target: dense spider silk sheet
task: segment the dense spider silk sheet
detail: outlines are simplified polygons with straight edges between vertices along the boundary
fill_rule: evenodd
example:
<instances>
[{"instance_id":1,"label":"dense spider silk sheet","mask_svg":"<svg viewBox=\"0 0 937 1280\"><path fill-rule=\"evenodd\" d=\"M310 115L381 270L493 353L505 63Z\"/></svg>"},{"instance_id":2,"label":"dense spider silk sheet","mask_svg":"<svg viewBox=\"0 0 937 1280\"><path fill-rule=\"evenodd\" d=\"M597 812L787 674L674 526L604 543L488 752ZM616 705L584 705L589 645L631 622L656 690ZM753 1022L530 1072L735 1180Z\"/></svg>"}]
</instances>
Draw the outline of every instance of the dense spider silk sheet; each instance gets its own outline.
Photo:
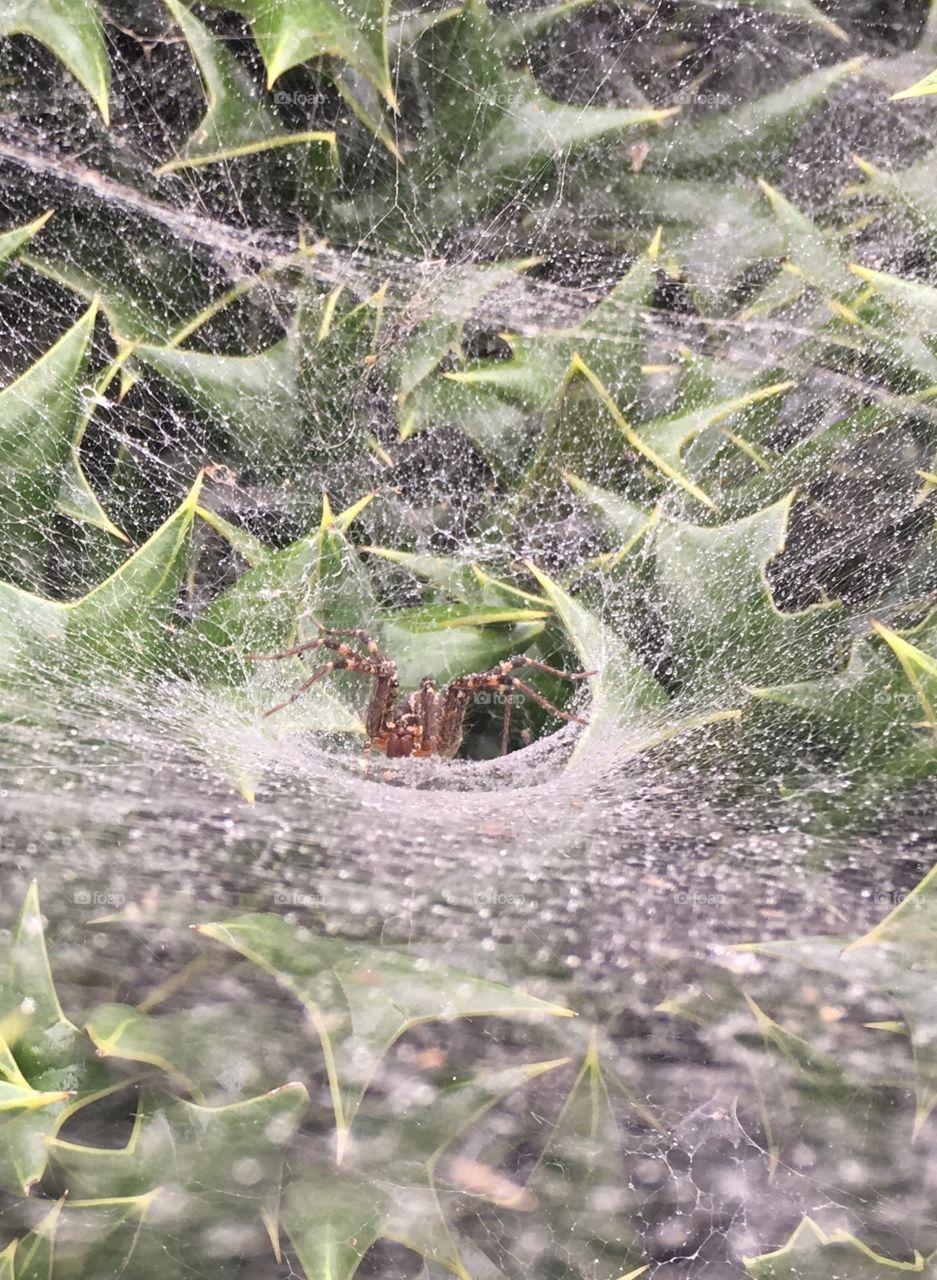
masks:
<instances>
[{"instance_id":1,"label":"dense spider silk sheet","mask_svg":"<svg viewBox=\"0 0 937 1280\"><path fill-rule=\"evenodd\" d=\"M648 131L646 155L623 138L541 156L520 177L456 140L453 179L426 141L391 122L399 162L328 87L323 117L349 155L328 220L316 191L313 152L287 149L259 174L232 160L153 179L199 117L201 88L187 45L165 35L163 13L133 16L155 42L147 57L120 17L107 33L126 63L113 92L110 134L42 45L16 45L8 103L23 123L0 139L4 228L55 206L59 212L4 280L0 312L5 385L51 347L99 288L120 332L142 342L132 387L96 382L116 351L100 320L79 386L91 414L80 457L113 525L139 547L183 500L204 464L203 509L281 549L319 529L325 491L334 515L379 491L348 529L349 541L481 564L506 578L528 557L563 591L592 557L620 546L607 529L516 444L542 423L482 396L435 401L463 385L443 377L501 353L500 331L536 340L561 325L575 331L559 365L588 340L619 403L651 422L687 403L722 401L797 377L777 417L786 444L805 442L867 402L895 414L881 431L856 428L856 446L792 516L778 507L808 466L744 505L724 559L686 540L709 517L655 471L638 507L663 513L640 563L663 583L655 662L676 664L681 697L656 700L621 643L634 604L609 571L588 580L588 619L554 641L601 675L577 706L593 719L588 734L532 719L533 744L499 759L364 764L359 733L367 686L349 681L320 688L282 723L260 715L299 679L299 668L252 673L243 655L259 646L284 594L275 582L246 593L208 668L107 681L80 634L71 643L82 679L71 685L52 638L20 655L22 685L4 693L2 870L7 921L35 875L66 1008L142 999L194 956L188 925L252 910L281 914L316 933L378 944L522 988L581 1013L574 1029L479 1022L452 1033L468 1060L525 1061L586 1053L593 1024L604 1069L628 1082L600 1114L601 1148L582 1231L543 1190L541 1212L512 1215L471 1198L451 1212L461 1237L510 1274L612 1276L650 1261L658 1275L718 1278L740 1274L741 1259L782 1245L805 1213L895 1256L932 1249L932 1122L911 1146L916 1074L907 1036L863 1025L896 1022L894 987L848 968L832 978L729 947L736 942L859 935L889 911L934 862L932 799L925 789L895 799L886 765L858 756L836 763L773 721L727 719L757 686L818 677L878 613L934 591L932 544L918 471L933 467L926 422L894 403L900 391L814 356L815 298L777 315L769 295L784 244L757 176L828 228L850 220L828 200L855 176L851 152L878 166L926 150L933 117L884 107L889 91L913 80L912 57L865 80L846 70L777 157L751 117L731 126L727 173L700 189L673 131ZM716 116L851 57L813 14L806 26L734 9L672 15L611 5L514 47L517 62L529 52L542 90L575 109L675 105ZM76 474L64 503L37 485L24 514L43 533L37 561L18 548L19 585L55 599L80 597L124 562L128 549L87 504L74 521ZM466 1144L465 1156L521 1180L570 1084L521 1100ZM180 637L244 571L250 557L199 515L173 621ZM234 994L249 1037L274 1043L283 1081L308 1068L311 1039L296 1008L260 999L231 975L205 1002ZM466 136L498 106L499 87L455 76L439 49L406 29L398 71L428 96L454 81L470 102ZM652 242L660 223L666 287L639 297L640 354L620 321L591 313ZM917 226L893 211L842 249L901 277L929 263ZM856 49L896 61L918 36L904 11L841 7ZM384 623L425 597L420 581L361 554L374 586L345 624ZM810 643L769 612L762 570L788 540L771 580L791 615L841 595L841 634ZM412 688L429 663L490 664L443 648L460 629L408 631L394 648ZM305 567L320 593L290 600L303 626L352 581L347 563L321 568L318 549ZM221 1261L249 1257L252 1275L297 1275L295 1258L274 1263L264 1238L219 1235ZM392 1068L374 1109L404 1117L433 1087L404 1066ZM233 17L195 16L263 80L252 41ZM291 276L276 269L297 251L298 229L332 239ZM531 118L510 94L497 150L506 155ZM807 237L812 268L838 297L837 255ZM307 81L280 87L282 120L305 124ZM95 624L130 652L139 633L106 604ZM476 720L466 751L490 757L500 730L496 716ZM333 285L346 286L333 314L353 335L347 346L322 340ZM245 294L182 338L184 325L229 287ZM706 394L679 389L673 371L685 347ZM186 351L209 353L199 394L187 385ZM548 266L486 275L480 266L537 256ZM393 362L415 333L432 368ZM854 714L898 719L884 689ZM519 489L523 498L506 529L485 519ZM243 382L211 357L255 356ZM767 1035L747 999L800 1042ZM752 601L752 622L721 625L737 600ZM750 275L751 315L729 296ZM712 431L694 459L705 477ZM578 445L576 405L563 448ZM921 713L905 693L901 725ZM467 1250L472 1276L492 1274Z\"/></svg>"}]
</instances>

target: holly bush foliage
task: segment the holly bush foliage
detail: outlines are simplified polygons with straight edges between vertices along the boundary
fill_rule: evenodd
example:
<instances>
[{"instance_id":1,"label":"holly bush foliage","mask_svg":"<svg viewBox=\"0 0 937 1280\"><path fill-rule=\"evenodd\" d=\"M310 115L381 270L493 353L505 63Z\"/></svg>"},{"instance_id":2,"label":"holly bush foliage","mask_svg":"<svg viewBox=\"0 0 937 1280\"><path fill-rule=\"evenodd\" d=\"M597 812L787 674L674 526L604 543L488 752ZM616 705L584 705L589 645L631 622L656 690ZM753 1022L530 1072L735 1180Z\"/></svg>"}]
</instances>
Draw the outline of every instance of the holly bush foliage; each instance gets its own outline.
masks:
<instances>
[{"instance_id":1,"label":"holly bush foliage","mask_svg":"<svg viewBox=\"0 0 937 1280\"><path fill-rule=\"evenodd\" d=\"M260 713L302 680L302 665L246 661L314 635L315 622L370 629L399 663L404 685L484 669L516 653L598 673L569 706L589 717L572 760L617 760L713 725L709 746L793 789L818 755L862 797L931 776L937 764L937 576L934 553L937 208L930 146L887 164L857 152L852 181L825 199L796 181L809 138L836 135L839 105L871 100L882 118L935 42L930 19L905 47L862 48L862 33L805 0L757 0L758 14L815 57L710 105L700 87L710 71L664 55L676 30L707 30L693 3L644 37L663 56L611 101L593 102L545 66L593 11L579 0L517 11L478 1L414 10L372 0L128 6L12 0L0 14L4 112L0 305L7 327L0 393L0 681L16 716L48 727L59 696L148 706L174 682L191 709L192 741L248 799L263 785L265 753L299 732L335 735L328 748L348 754L363 734L361 685L322 685L270 722ZM259 915L203 925L203 935L260 967L296 999L320 1036L338 1161L284 1178L284 1152L309 1107L305 1085L279 1078L218 1104L206 1065L224 1059L226 1042L188 1044L183 1016L108 1004L74 1025L58 1006L31 897L14 943L0 1027L6 1139L0 1172L11 1197L39 1183L70 1196L0 1254L6 1276L102 1274L134 1255L138 1272L233 1207L226 1165L242 1171L236 1210L265 1225L276 1253L281 1225L307 1275L351 1275L373 1239L403 1240L434 1266L468 1274L439 1206L434 1171L442 1150L478 1114L554 1062L458 1082L442 1121L423 1115L365 1176L351 1147L369 1074L404 1027L426 1018L537 1011L531 998L445 971L423 990L408 958L373 955ZM747 1260L753 1275L808 1274L791 1265L893 1268L891 1262L808 1224L782 1250ZM96 1148L59 1135L66 1122L127 1088L127 1062L141 1068L126 1147ZM555 1140L605 1127L601 1068L588 1048ZM491 756L500 744L498 717L477 715L466 752ZM155 1167L191 1193L175 1224ZM511 746L557 726L535 706ZM612 1260L619 1272L643 1265L626 1240ZM555 1181L542 1195L567 1206L567 1188ZM569 692L545 679L536 687L553 701ZM376 988L348 976L378 972Z\"/></svg>"}]
</instances>

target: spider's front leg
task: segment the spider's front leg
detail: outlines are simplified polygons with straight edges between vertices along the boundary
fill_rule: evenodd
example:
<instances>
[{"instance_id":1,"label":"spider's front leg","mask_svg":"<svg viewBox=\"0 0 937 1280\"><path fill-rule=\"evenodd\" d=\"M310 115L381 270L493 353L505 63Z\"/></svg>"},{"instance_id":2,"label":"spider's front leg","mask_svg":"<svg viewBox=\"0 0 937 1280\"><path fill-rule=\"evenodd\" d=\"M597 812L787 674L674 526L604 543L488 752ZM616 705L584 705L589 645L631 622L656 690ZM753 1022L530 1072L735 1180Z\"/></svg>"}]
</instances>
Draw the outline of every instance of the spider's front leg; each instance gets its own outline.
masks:
<instances>
[{"instance_id":1,"label":"spider's front leg","mask_svg":"<svg viewBox=\"0 0 937 1280\"><path fill-rule=\"evenodd\" d=\"M435 694L441 707L438 720L438 735L436 741L436 754L443 758L451 759L456 755L461 745L464 731L464 723L471 699L471 689L454 680L441 693Z\"/></svg>"},{"instance_id":2,"label":"spider's front leg","mask_svg":"<svg viewBox=\"0 0 937 1280\"><path fill-rule=\"evenodd\" d=\"M529 685L512 674L517 668L529 668L568 680L576 680L595 675L596 671L566 672L522 655L515 655L487 672L460 677L452 681L446 691L447 708L452 701L451 732L459 732L453 755L461 740L465 716L471 694L477 690L486 688L500 690L506 694L505 714L502 735L502 754L507 754L514 694L519 691L545 709L567 721L585 725L589 722L581 717L567 713L549 701Z\"/></svg>"},{"instance_id":3,"label":"spider's front leg","mask_svg":"<svg viewBox=\"0 0 937 1280\"><path fill-rule=\"evenodd\" d=\"M366 675L376 682L367 715L367 730L369 741L380 740L397 694L397 672L395 664L381 655L374 641L366 633L359 631L339 631L323 628L318 624L323 633L319 637L278 653L246 655L250 660L280 660L320 648L327 648L337 656L315 671L289 698L264 712L265 718L292 704L325 675L337 669ZM365 655L355 651L351 646L334 637L343 634L353 635L368 643L369 654Z\"/></svg>"}]
</instances>

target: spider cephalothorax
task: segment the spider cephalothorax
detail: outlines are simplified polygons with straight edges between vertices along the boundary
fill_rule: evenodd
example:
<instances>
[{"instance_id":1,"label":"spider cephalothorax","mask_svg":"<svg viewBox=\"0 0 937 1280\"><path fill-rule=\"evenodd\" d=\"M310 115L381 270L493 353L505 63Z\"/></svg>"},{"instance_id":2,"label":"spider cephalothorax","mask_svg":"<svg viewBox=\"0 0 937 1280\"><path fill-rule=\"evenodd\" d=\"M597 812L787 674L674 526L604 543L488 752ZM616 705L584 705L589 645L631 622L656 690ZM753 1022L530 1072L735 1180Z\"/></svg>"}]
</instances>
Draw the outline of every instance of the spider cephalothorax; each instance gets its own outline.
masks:
<instances>
[{"instance_id":1,"label":"spider cephalothorax","mask_svg":"<svg viewBox=\"0 0 937 1280\"><path fill-rule=\"evenodd\" d=\"M458 677L440 690L432 678L424 677L418 690L398 701L399 687L396 664L382 653L375 639L361 629L328 628L317 622L320 636L278 653L247 655L254 660L279 660L324 647L336 655L316 670L288 699L263 713L269 716L294 702L316 682L331 671L342 670L361 673L374 680L374 688L367 712L366 728L369 744L391 757L428 756L454 757L461 746L466 713L477 690L498 690L504 695L505 710L501 752L507 752L514 694L519 693L566 720L584 724L588 722L561 710L512 673L525 667L570 680L583 679L595 672L567 673L522 655L515 655L486 672ZM356 648L339 637L357 639Z\"/></svg>"}]
</instances>

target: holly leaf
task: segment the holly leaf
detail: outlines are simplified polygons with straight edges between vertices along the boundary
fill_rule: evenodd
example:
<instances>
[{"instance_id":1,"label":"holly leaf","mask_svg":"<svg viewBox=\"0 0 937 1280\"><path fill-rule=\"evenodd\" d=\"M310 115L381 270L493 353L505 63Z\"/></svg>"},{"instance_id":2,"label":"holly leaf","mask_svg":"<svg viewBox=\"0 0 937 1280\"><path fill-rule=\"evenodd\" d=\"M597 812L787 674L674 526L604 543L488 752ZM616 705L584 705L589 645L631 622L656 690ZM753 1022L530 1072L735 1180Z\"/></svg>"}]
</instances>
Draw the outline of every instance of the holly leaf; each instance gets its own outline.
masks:
<instances>
[{"instance_id":1,"label":"holly leaf","mask_svg":"<svg viewBox=\"0 0 937 1280\"><path fill-rule=\"evenodd\" d=\"M237 1091L247 1082L254 1088L274 1088L276 1083L265 1069L261 1052L264 1037L258 1024L253 1046L245 1046L241 1025L224 1006L198 1008L197 1016L190 1012L152 1014L125 1004L108 1004L96 1007L86 1017L84 1029L100 1059L120 1059L149 1065L158 1068L189 1093L195 1102L205 1105L216 1096Z\"/></svg>"},{"instance_id":2,"label":"holly leaf","mask_svg":"<svg viewBox=\"0 0 937 1280\"><path fill-rule=\"evenodd\" d=\"M144 343L134 348L134 357L175 386L209 422L229 445L227 455L233 464L255 466L273 475L295 460L296 437L303 421L295 343L285 339L252 356L227 356L176 347L158 347Z\"/></svg>"},{"instance_id":3,"label":"holly leaf","mask_svg":"<svg viewBox=\"0 0 937 1280\"><path fill-rule=\"evenodd\" d=\"M447 355L459 353L459 343L467 321L485 298L539 260L531 259L482 267L472 265L458 266L444 272L418 295L419 308L429 312L429 318L420 323L390 363L390 376L396 388L396 401L401 440L408 439L430 413L433 403L432 394L417 394ZM415 411L410 405L415 396Z\"/></svg>"},{"instance_id":4,"label":"holly leaf","mask_svg":"<svg viewBox=\"0 0 937 1280\"><path fill-rule=\"evenodd\" d=\"M524 1274L556 1273L571 1277L640 1275L647 1267L638 1264L640 1257L633 1229L635 1213L627 1177L623 1176L621 1117L635 1105L629 1091L603 1066L594 1030L558 1113L546 1129L534 1167L522 1184L513 1184L502 1175L494 1176L505 1155L500 1138L495 1136L489 1153L483 1148L475 1169L464 1170L463 1182L473 1178L481 1195L486 1182L493 1188L490 1198L501 1207L489 1230L503 1232L502 1246L508 1246ZM525 1230L533 1209L543 1231ZM643 1119L657 1127L658 1121L639 1106Z\"/></svg>"},{"instance_id":5,"label":"holly leaf","mask_svg":"<svg viewBox=\"0 0 937 1280\"><path fill-rule=\"evenodd\" d=\"M826 66L786 83L782 88L754 100L708 116L692 123L678 121L666 135L666 145L651 148L641 174L680 177L756 176L774 171L787 155L807 120L825 107L834 88L859 70L862 60L854 59Z\"/></svg>"},{"instance_id":6,"label":"holly leaf","mask_svg":"<svg viewBox=\"0 0 937 1280\"><path fill-rule=\"evenodd\" d=\"M507 67L497 40L497 23L482 0L467 0L458 17L430 29L419 45L422 90L434 103L433 121L418 129L405 168L394 171L393 186L371 195L365 190L334 211L340 235L369 241L375 233L410 246L415 240L425 254L427 245L439 245L449 232L486 209L517 197L527 181L543 184L545 166L606 135L625 133L665 119L671 112L654 109L573 106L553 101L541 92L531 72Z\"/></svg>"},{"instance_id":7,"label":"holly leaf","mask_svg":"<svg viewBox=\"0 0 937 1280\"><path fill-rule=\"evenodd\" d=\"M937 288L917 280L904 279L855 264L849 264L850 271L871 286L897 314L903 326L909 333L928 335L933 339L937 334Z\"/></svg>"},{"instance_id":8,"label":"holly leaf","mask_svg":"<svg viewBox=\"0 0 937 1280\"><path fill-rule=\"evenodd\" d=\"M63 1205L59 1200L48 1213L43 1216L30 1232L12 1242L0 1257L0 1278L7 1280L53 1280L53 1254L57 1230ZM3 1270L3 1258L9 1258L11 1262L8 1272Z\"/></svg>"},{"instance_id":9,"label":"holly leaf","mask_svg":"<svg viewBox=\"0 0 937 1280\"><path fill-rule=\"evenodd\" d=\"M61 482L79 426L82 402L79 390L97 309L93 304L75 325L64 334L53 347L0 394L0 575L22 586L37 586L41 578L50 530L50 518L57 504Z\"/></svg>"},{"instance_id":10,"label":"holly leaf","mask_svg":"<svg viewBox=\"0 0 937 1280\"><path fill-rule=\"evenodd\" d=\"M253 80L244 67L184 5L175 0L166 0L167 8L181 28L201 74L208 102L208 110L177 155L157 170L158 175L210 164L225 162L282 147L315 144L329 148L333 164L336 152L334 131L286 132L262 98Z\"/></svg>"},{"instance_id":11,"label":"holly leaf","mask_svg":"<svg viewBox=\"0 0 937 1280\"><path fill-rule=\"evenodd\" d=\"M858 986L884 994L898 1007L909 1035L914 1062L916 1109L913 1136L916 1140L937 1105L937 1007L934 1000L934 977L937 970L937 912L937 867L933 868L894 910L864 936L850 942L841 939L818 937L745 944L741 949L787 961L831 975L845 985Z\"/></svg>"},{"instance_id":12,"label":"holly leaf","mask_svg":"<svg viewBox=\"0 0 937 1280\"><path fill-rule=\"evenodd\" d=\"M937 657L937 613L932 613L914 629L899 634L875 622L871 632L854 642L846 669L830 676L787 684L763 686L752 690L757 698L791 708L811 723L814 734L837 749L849 771L877 785L890 778L906 782L931 775L937 767L937 732L933 711L937 687L934 664Z\"/></svg>"},{"instance_id":13,"label":"holly leaf","mask_svg":"<svg viewBox=\"0 0 937 1280\"><path fill-rule=\"evenodd\" d=\"M844 1229L827 1233L809 1217L804 1217L787 1242L775 1251L742 1259L747 1272L756 1280L823 1280L834 1275L848 1275L851 1280L897 1280L898 1275L919 1274L924 1271L924 1259L916 1250L911 1261L894 1260L879 1254Z\"/></svg>"},{"instance_id":14,"label":"holly leaf","mask_svg":"<svg viewBox=\"0 0 937 1280\"><path fill-rule=\"evenodd\" d=\"M187 559L188 543L200 485L200 477L178 509L119 569L81 598L64 603L40 597L0 582L0 682L30 678L87 680L90 663L97 674L158 669L166 665L170 640L170 626Z\"/></svg>"},{"instance_id":15,"label":"holly leaf","mask_svg":"<svg viewBox=\"0 0 937 1280\"><path fill-rule=\"evenodd\" d=\"M15 1196L28 1195L31 1187L42 1178L47 1162L46 1144L70 1115L117 1087L90 1049L88 1041L62 1011L50 967L37 888L34 882L26 896L7 956L0 972L0 1070L7 1081L0 1086L0 1186Z\"/></svg>"},{"instance_id":16,"label":"holly leaf","mask_svg":"<svg viewBox=\"0 0 937 1280\"><path fill-rule=\"evenodd\" d=\"M485 671L512 654L525 652L541 633L550 614L549 609L524 607L514 602L495 604L451 604L429 605L379 615L375 621L384 651L394 656L403 688L417 688L423 676L430 675L441 684L466 673ZM431 646L426 643L429 633L433 637Z\"/></svg>"},{"instance_id":17,"label":"holly leaf","mask_svg":"<svg viewBox=\"0 0 937 1280\"><path fill-rule=\"evenodd\" d=\"M4 268L2 264L16 257L19 250L35 236L52 216L53 210L49 210L31 222L20 227L13 228L5 232L0 232L0 276Z\"/></svg>"},{"instance_id":18,"label":"holly leaf","mask_svg":"<svg viewBox=\"0 0 937 1280\"><path fill-rule=\"evenodd\" d=\"M533 564L529 563L529 568L554 610L586 670L597 672L596 678L591 682L592 704L588 711L588 724L577 745L576 754L581 754L589 743L597 751L615 743L614 750L622 750L620 734L623 729L645 726L649 718L666 703L667 699L663 690L615 631L588 610Z\"/></svg>"},{"instance_id":19,"label":"holly leaf","mask_svg":"<svg viewBox=\"0 0 937 1280\"><path fill-rule=\"evenodd\" d=\"M332 0L239 0L235 3L225 0L224 7L233 8L247 19L266 68L268 88L272 88L285 72L302 63L327 55L350 65L371 82L392 108L396 108L396 99L390 73L387 39L388 4L383 0L356 0L352 3L339 4Z\"/></svg>"},{"instance_id":20,"label":"holly leaf","mask_svg":"<svg viewBox=\"0 0 937 1280\"><path fill-rule=\"evenodd\" d=\"M666 625L673 677L683 689L716 701L737 697L740 686L760 683L782 670L806 677L835 669L844 626L839 605L818 605L796 613L782 613L774 603L765 573L768 562L783 549L792 495L772 506L740 520L708 528L663 518L648 535L648 548L654 559L654 593Z\"/></svg>"},{"instance_id":21,"label":"holly leaf","mask_svg":"<svg viewBox=\"0 0 937 1280\"><path fill-rule=\"evenodd\" d=\"M900 100L915 97L925 96L937 93L937 70L930 73L907 88L896 93L891 96L892 101Z\"/></svg>"},{"instance_id":22,"label":"holly leaf","mask_svg":"<svg viewBox=\"0 0 937 1280\"><path fill-rule=\"evenodd\" d=\"M206 1107L149 1090L140 1093L133 1129L125 1147L99 1147L49 1139L49 1155L72 1198L93 1200L140 1197L168 1183L185 1190L184 1204L170 1230L180 1235L222 1212L259 1216L271 1187L279 1186L285 1149L308 1105L308 1093L300 1083L289 1083L266 1094L221 1107ZM251 1162L251 1181L239 1181L231 1175L240 1160Z\"/></svg>"},{"instance_id":23,"label":"holly leaf","mask_svg":"<svg viewBox=\"0 0 937 1280\"><path fill-rule=\"evenodd\" d=\"M348 1163L339 1174L324 1170L299 1176L287 1192L283 1221L309 1280L351 1280L368 1248L378 1239L397 1240L426 1259L467 1280L469 1276L444 1216L439 1188L464 1190L471 1162L457 1157L441 1169L440 1160L447 1148L505 1097L545 1073L565 1065L566 1058L498 1071L487 1071L433 1090L431 1101L409 1107L405 1123L389 1124L387 1116L357 1121ZM494 1170L487 1189L496 1197L499 1182ZM485 1195L476 1176L474 1193ZM503 1204L507 1180L500 1178ZM524 1188L511 1183L514 1193L521 1195Z\"/></svg>"},{"instance_id":24,"label":"holly leaf","mask_svg":"<svg viewBox=\"0 0 937 1280\"><path fill-rule=\"evenodd\" d=\"M851 279L847 260L834 236L821 230L811 219L784 197L782 193L759 178L759 185L765 195L783 238L787 263L805 283L818 290L827 297L842 298L855 292L855 282Z\"/></svg>"},{"instance_id":25,"label":"holly leaf","mask_svg":"<svg viewBox=\"0 0 937 1280\"><path fill-rule=\"evenodd\" d=\"M522 513L532 503L547 501L565 485L563 469L569 470L585 481L600 484L614 476L617 462L628 448L640 455L662 479L683 489L708 508L715 509L712 499L690 479L679 458L679 443L693 434L693 428L685 423L678 426L675 438L666 433L657 432L671 457L663 455L653 446L644 427L634 428L625 418L613 397L597 375L577 354L573 356L555 409L548 415L542 439L518 492L518 511Z\"/></svg>"},{"instance_id":26,"label":"holly leaf","mask_svg":"<svg viewBox=\"0 0 937 1280\"><path fill-rule=\"evenodd\" d=\"M188 682L180 690L173 716L202 753L250 800L259 777L281 740L299 731L363 733L365 724L341 695L353 692L349 685L321 681L305 695L267 720L262 715L308 679L311 671L298 656L281 661L253 661L251 654L274 655L318 634L313 619L340 626L359 626L374 615L375 606L371 585L345 530L374 497L372 493L335 516L324 494L319 529L280 551L268 548L206 512L214 527L252 560L252 567L212 602L177 635L172 654L173 669Z\"/></svg>"},{"instance_id":27,"label":"holly leaf","mask_svg":"<svg viewBox=\"0 0 937 1280\"><path fill-rule=\"evenodd\" d=\"M425 1021L487 1015L514 1016L525 1014L573 1016L569 1010L472 975L404 953L311 933L276 915L256 914L225 922L199 925L199 932L226 945L264 969L297 998L308 1013L321 1043L328 1075L336 1126L336 1159L342 1163L350 1127L364 1093L386 1051L407 1030Z\"/></svg>"},{"instance_id":28,"label":"holly leaf","mask_svg":"<svg viewBox=\"0 0 937 1280\"><path fill-rule=\"evenodd\" d=\"M0 12L0 37L21 34L30 35L46 46L65 66L92 97L105 123L109 123L109 104L110 70L101 22L96 4L88 3L76 5L67 0L7 0Z\"/></svg>"}]
</instances>

